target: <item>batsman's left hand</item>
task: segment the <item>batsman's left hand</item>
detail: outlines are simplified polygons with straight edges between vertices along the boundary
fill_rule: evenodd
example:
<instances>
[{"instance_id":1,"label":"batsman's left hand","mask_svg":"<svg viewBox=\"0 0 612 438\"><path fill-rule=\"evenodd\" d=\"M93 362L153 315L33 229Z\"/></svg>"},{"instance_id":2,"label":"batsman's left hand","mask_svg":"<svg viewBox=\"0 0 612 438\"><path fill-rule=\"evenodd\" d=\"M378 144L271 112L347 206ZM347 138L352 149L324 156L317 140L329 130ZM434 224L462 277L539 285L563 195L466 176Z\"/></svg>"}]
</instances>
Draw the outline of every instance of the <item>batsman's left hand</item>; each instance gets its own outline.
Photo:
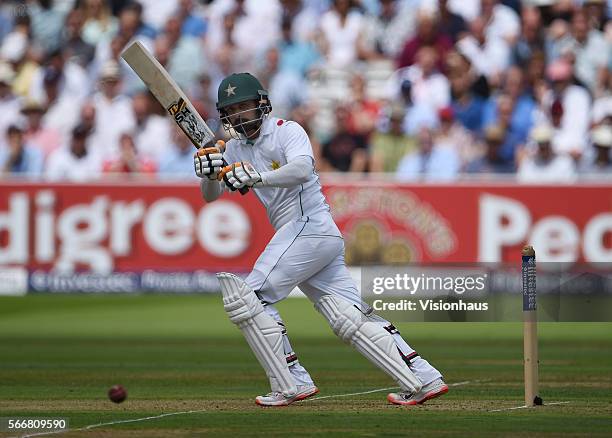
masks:
<instances>
[{"instance_id":1,"label":"batsman's left hand","mask_svg":"<svg viewBox=\"0 0 612 438\"><path fill-rule=\"evenodd\" d=\"M239 189L243 187L253 187L261 184L262 179L260 173L255 169L251 163L243 161L234 163L225 167L219 172L218 179L219 180L226 178L227 183L236 189Z\"/></svg>"}]
</instances>

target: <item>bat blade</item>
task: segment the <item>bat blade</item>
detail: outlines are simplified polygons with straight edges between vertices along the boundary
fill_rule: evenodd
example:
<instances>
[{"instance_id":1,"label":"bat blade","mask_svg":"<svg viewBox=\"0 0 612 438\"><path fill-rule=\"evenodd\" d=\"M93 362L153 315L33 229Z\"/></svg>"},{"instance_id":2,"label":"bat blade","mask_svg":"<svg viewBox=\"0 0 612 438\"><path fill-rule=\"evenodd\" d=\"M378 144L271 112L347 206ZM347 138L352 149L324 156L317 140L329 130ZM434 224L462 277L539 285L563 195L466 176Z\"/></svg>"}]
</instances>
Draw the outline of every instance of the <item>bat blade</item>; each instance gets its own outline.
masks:
<instances>
[{"instance_id":1,"label":"bat blade","mask_svg":"<svg viewBox=\"0 0 612 438\"><path fill-rule=\"evenodd\" d=\"M135 41L120 55L136 73L159 102L168 112L182 130L196 147L200 148L214 141L214 134L199 114L193 107L189 100L166 70L140 42Z\"/></svg>"},{"instance_id":2,"label":"bat blade","mask_svg":"<svg viewBox=\"0 0 612 438\"><path fill-rule=\"evenodd\" d=\"M177 84L162 65L155 58L140 42L135 41L123 52L121 56L140 78L158 101L168 112L173 119L194 145L198 149L214 142L215 138L214 134ZM248 188L244 187L239 190L243 195L248 192ZM236 189L230 186L232 190Z\"/></svg>"}]
</instances>

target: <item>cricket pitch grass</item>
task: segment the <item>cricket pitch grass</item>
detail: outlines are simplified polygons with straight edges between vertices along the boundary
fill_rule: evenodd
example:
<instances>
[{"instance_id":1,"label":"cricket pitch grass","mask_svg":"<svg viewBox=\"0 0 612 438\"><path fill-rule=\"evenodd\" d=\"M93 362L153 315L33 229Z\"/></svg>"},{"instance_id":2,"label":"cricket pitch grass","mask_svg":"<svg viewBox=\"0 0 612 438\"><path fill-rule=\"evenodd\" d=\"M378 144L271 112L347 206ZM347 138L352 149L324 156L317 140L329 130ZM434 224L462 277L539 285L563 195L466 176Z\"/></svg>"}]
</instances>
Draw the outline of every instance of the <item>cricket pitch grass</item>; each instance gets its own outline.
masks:
<instances>
[{"instance_id":1,"label":"cricket pitch grass","mask_svg":"<svg viewBox=\"0 0 612 438\"><path fill-rule=\"evenodd\" d=\"M71 431L46 436L74 437L315 436L517 437L587 437L612 436L612 323L542 323L539 328L540 360L540 393L546 405L528 409L508 409L523 405L522 327L521 323L396 323L410 345L442 371L451 388L446 396L416 407L389 406L385 396L394 383L333 334L326 323L307 300L289 299L278 306L297 354L322 391L314 398L282 408L262 408L255 405L254 396L268 392L267 380L239 331L226 319L219 296L103 296L31 295L24 297L0 298L0 417L68 417ZM105 393L114 384L125 385L129 397L122 405L110 402ZM23 436L4 432L0 436Z\"/></svg>"}]
</instances>

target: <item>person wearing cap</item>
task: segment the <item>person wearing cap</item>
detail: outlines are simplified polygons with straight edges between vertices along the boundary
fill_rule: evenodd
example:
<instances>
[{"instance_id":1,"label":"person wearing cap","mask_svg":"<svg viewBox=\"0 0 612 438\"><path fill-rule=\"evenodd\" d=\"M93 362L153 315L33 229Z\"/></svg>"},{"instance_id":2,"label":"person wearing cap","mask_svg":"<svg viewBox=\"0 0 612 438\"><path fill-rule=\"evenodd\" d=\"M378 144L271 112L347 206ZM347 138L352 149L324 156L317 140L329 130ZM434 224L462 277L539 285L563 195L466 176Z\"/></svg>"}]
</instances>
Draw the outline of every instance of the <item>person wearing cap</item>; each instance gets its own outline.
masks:
<instances>
[{"instance_id":1,"label":"person wearing cap","mask_svg":"<svg viewBox=\"0 0 612 438\"><path fill-rule=\"evenodd\" d=\"M97 144L104 145L104 151L98 151L108 156L117 156L119 151L119 138L122 133L127 132L132 132L135 127L135 122L131 99L120 92L122 84L119 64L114 61L109 61L103 65L98 79L99 91L94 95L92 100L95 108L96 118L96 127L100 140Z\"/></svg>"},{"instance_id":2,"label":"person wearing cap","mask_svg":"<svg viewBox=\"0 0 612 438\"><path fill-rule=\"evenodd\" d=\"M456 120L454 111L451 105L438 109L438 117L440 121L440 125L435 134L435 143L442 147L449 148L459 154L462 163L470 162L478 154L479 150L475 147L475 143L472 135Z\"/></svg>"},{"instance_id":3,"label":"person wearing cap","mask_svg":"<svg viewBox=\"0 0 612 438\"><path fill-rule=\"evenodd\" d=\"M11 124L7 129L4 136L4 141L0 142L0 175L18 175L31 176L35 177L40 175L42 171L44 162L42 154L37 147L27 143L24 137L24 129L22 125L18 123L16 124Z\"/></svg>"},{"instance_id":4,"label":"person wearing cap","mask_svg":"<svg viewBox=\"0 0 612 438\"><path fill-rule=\"evenodd\" d=\"M354 346L361 354L396 381L401 390L387 394L387 402L405 406L415 406L445 394L449 389L439 371L413 349L390 322L375 314L374 309L361 300L357 287L346 268L344 241L322 192L315 166L313 149L307 133L297 122L271 117L272 105L268 92L257 78L247 72L232 74L223 79L218 89L217 107L223 127L232 138L227 143L217 142L216 146L201 149L193 156L194 170L199 178L202 197L207 202L215 202L227 190L252 190L266 210L275 234L256 261L250 274L244 279L229 273L217 273L225 309L229 318L241 330L268 377L271 391L254 399L257 404L263 406L284 406L317 394L318 388L290 344L286 327L275 304L285 299L296 286L310 299L337 336Z\"/></svg>"},{"instance_id":5,"label":"person wearing cap","mask_svg":"<svg viewBox=\"0 0 612 438\"><path fill-rule=\"evenodd\" d=\"M556 154L551 144L553 135L553 131L551 127L547 125L541 125L536 127L531 131L530 139L535 150L530 154L523 158L519 166L517 174L517 178L519 182L530 183L570 183L576 180L576 170L574 162L568 155L562 155Z\"/></svg>"},{"instance_id":6,"label":"person wearing cap","mask_svg":"<svg viewBox=\"0 0 612 438\"><path fill-rule=\"evenodd\" d=\"M481 147L483 150L482 155L470 161L465 167L465 172L473 174L486 174L490 173L503 174L514 172L514 163L504 159L502 156L502 147L506 134L506 130L501 124L488 125L484 130L484 143Z\"/></svg>"},{"instance_id":7,"label":"person wearing cap","mask_svg":"<svg viewBox=\"0 0 612 438\"><path fill-rule=\"evenodd\" d=\"M44 118L46 112L46 108L38 102L33 100L26 100L21 108L21 113L25 118L25 137L27 141L37 146L46 158L62 144L62 133L51 124L47 122Z\"/></svg>"},{"instance_id":8,"label":"person wearing cap","mask_svg":"<svg viewBox=\"0 0 612 438\"><path fill-rule=\"evenodd\" d=\"M397 169L398 164L402 157L410 153L416 149L416 144L414 139L404 133L402 124L405 114L404 108L400 105L396 105L391 108L389 118L389 126L387 132L376 131L371 139L371 150L370 171L375 172L383 172L394 173Z\"/></svg>"},{"instance_id":9,"label":"person wearing cap","mask_svg":"<svg viewBox=\"0 0 612 438\"><path fill-rule=\"evenodd\" d=\"M19 117L20 100L14 95L11 89L15 75L13 69L8 63L0 62L0 133L4 133L10 125L18 121Z\"/></svg>"},{"instance_id":10,"label":"person wearing cap","mask_svg":"<svg viewBox=\"0 0 612 438\"><path fill-rule=\"evenodd\" d=\"M594 128L591 132L591 142L593 149L593 156L589 161L589 163L582 166L581 173L602 174L612 175L612 158L611 154L612 146L612 125L601 125Z\"/></svg>"},{"instance_id":11,"label":"person wearing cap","mask_svg":"<svg viewBox=\"0 0 612 438\"><path fill-rule=\"evenodd\" d=\"M50 180L63 180L79 182L91 180L99 176L101 169L101 164L100 155L94 151L90 150L88 139L89 133L88 129L84 125L78 124L72 131L70 140L68 144L58 149L51 154L47 162L45 173L46 178Z\"/></svg>"}]
</instances>

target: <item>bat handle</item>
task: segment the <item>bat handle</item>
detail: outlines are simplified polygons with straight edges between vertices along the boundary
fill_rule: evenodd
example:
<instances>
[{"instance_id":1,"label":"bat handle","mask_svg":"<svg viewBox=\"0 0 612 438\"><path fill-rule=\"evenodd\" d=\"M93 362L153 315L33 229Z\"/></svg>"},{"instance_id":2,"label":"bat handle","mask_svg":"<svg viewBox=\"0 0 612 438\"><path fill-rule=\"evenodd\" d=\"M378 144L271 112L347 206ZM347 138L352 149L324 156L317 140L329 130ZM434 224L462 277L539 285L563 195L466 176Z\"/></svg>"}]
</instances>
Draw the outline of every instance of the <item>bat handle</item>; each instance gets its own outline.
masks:
<instances>
[{"instance_id":1,"label":"bat handle","mask_svg":"<svg viewBox=\"0 0 612 438\"><path fill-rule=\"evenodd\" d=\"M223 152L225 151L226 143L222 140L218 140L216 143L217 147ZM239 192L243 195L247 194L249 192L249 188L247 187L243 187L239 189ZM227 179L224 178L224 180L231 191L235 191L236 190L233 186L228 183ZM224 158L223 163L223 165L226 166L228 165L227 161Z\"/></svg>"}]
</instances>

